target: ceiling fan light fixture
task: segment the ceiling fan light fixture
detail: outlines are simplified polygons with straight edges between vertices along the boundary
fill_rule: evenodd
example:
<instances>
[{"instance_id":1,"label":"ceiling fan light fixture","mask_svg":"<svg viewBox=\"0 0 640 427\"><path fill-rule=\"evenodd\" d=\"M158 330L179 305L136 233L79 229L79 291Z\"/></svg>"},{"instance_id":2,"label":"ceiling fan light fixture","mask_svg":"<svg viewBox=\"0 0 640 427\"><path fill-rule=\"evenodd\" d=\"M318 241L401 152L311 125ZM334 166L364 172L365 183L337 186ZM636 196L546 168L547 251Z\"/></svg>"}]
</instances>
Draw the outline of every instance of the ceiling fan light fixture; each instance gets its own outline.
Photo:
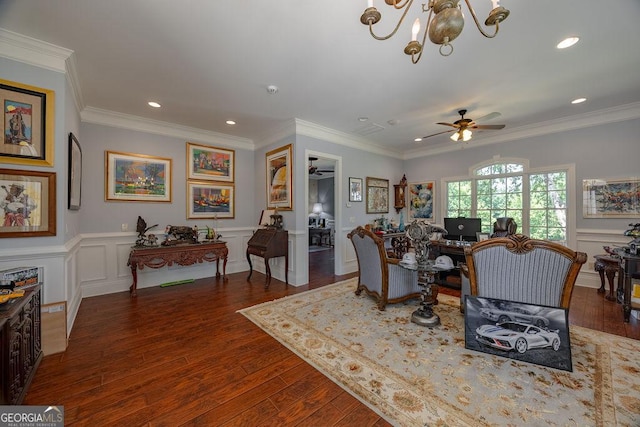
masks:
<instances>
[{"instance_id":1,"label":"ceiling fan light fixture","mask_svg":"<svg viewBox=\"0 0 640 427\"><path fill-rule=\"evenodd\" d=\"M459 132L455 132L455 133L451 135L450 139L455 142L457 142L458 141L460 137L460 133Z\"/></svg>"},{"instance_id":2,"label":"ceiling fan light fixture","mask_svg":"<svg viewBox=\"0 0 640 427\"><path fill-rule=\"evenodd\" d=\"M415 19L411 28L411 38L404 50L405 54L411 56L412 63L416 64L420 60L425 42L428 34L431 42L440 46L439 51L442 56L449 56L454 52L451 43L462 32L464 25L464 18L460 4L460 0L430 0L422 5L421 13L428 13L425 27L421 38L419 34L422 28L419 18ZM367 7L360 18L361 23L368 26L371 36L377 40L386 40L395 35L413 5L413 0L385 0L386 4L397 10L404 9L394 29L387 36L378 36L373 31L373 26L381 20L381 14L373 5L373 0L367 0ZM493 38L498 34L500 22L504 21L510 14L509 10L499 5L499 0L492 0L493 8L483 24L487 27L495 27L494 33L488 33L481 25L469 0L464 0L476 26L482 35L488 38Z\"/></svg>"},{"instance_id":3,"label":"ceiling fan light fixture","mask_svg":"<svg viewBox=\"0 0 640 427\"><path fill-rule=\"evenodd\" d=\"M470 130L466 129L465 128L462 132L462 138L463 142L469 141L470 140L472 136L472 132Z\"/></svg>"}]
</instances>

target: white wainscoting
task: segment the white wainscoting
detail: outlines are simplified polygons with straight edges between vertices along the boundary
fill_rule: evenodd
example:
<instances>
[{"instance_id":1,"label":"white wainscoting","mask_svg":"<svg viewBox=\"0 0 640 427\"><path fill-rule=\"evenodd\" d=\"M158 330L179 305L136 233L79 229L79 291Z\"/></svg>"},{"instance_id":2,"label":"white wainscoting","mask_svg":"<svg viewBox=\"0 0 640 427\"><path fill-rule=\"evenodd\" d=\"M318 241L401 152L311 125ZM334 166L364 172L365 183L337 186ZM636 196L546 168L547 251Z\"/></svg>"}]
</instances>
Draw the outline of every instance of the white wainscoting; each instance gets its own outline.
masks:
<instances>
[{"instance_id":1,"label":"white wainscoting","mask_svg":"<svg viewBox=\"0 0 640 427\"><path fill-rule=\"evenodd\" d=\"M577 248L571 249L587 253L588 258L586 263L583 266L576 282L576 286L582 286L594 288L599 288L601 283L599 275L594 269L594 255L603 254L605 253L603 246L625 246L633 239L623 235L624 230L616 231L608 230L586 229L578 229L576 233ZM608 284L606 286L608 290Z\"/></svg>"}]
</instances>

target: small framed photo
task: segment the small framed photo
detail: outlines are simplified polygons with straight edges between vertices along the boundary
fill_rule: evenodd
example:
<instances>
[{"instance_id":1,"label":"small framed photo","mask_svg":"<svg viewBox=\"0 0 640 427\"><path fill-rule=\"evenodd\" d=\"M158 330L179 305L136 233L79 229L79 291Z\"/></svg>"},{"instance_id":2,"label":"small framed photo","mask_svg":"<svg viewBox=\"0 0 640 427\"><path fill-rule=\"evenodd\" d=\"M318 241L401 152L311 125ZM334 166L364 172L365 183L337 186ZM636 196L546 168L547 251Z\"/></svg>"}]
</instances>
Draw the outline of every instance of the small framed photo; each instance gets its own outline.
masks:
<instances>
[{"instance_id":1,"label":"small framed photo","mask_svg":"<svg viewBox=\"0 0 640 427\"><path fill-rule=\"evenodd\" d=\"M5 163L35 166L43 166L52 167L54 163L54 129L55 107L55 95L54 91L0 79L0 100L3 110L4 143L0 147L0 160Z\"/></svg>"},{"instance_id":2,"label":"small framed photo","mask_svg":"<svg viewBox=\"0 0 640 427\"><path fill-rule=\"evenodd\" d=\"M204 180L210 180L234 183L235 150L219 148L210 146L201 145L187 142L187 160L188 166L187 179Z\"/></svg>"},{"instance_id":3,"label":"small framed photo","mask_svg":"<svg viewBox=\"0 0 640 427\"><path fill-rule=\"evenodd\" d=\"M569 339L568 314L566 309L467 295L465 302L465 348L490 354L572 372L571 348Z\"/></svg>"},{"instance_id":4,"label":"small framed photo","mask_svg":"<svg viewBox=\"0 0 640 427\"><path fill-rule=\"evenodd\" d=\"M228 184L216 183L201 181L187 181L187 195L188 199L187 216L188 219L206 219L210 218L217 219L233 219L235 206L234 199L234 186Z\"/></svg>"},{"instance_id":5,"label":"small framed photo","mask_svg":"<svg viewBox=\"0 0 640 427\"><path fill-rule=\"evenodd\" d=\"M366 214L377 213L389 213L389 181L386 179L367 177L366 180Z\"/></svg>"},{"instance_id":6,"label":"small framed photo","mask_svg":"<svg viewBox=\"0 0 640 427\"><path fill-rule=\"evenodd\" d=\"M408 184L408 220L411 222L416 219L423 220L427 222L433 222L435 209L434 210L435 192L435 183L432 181L425 181L427 182L411 183Z\"/></svg>"},{"instance_id":7,"label":"small framed photo","mask_svg":"<svg viewBox=\"0 0 640 427\"><path fill-rule=\"evenodd\" d=\"M477 232L476 233L476 240L479 242L490 239L489 238L489 233Z\"/></svg>"},{"instance_id":8,"label":"small framed photo","mask_svg":"<svg viewBox=\"0 0 640 427\"><path fill-rule=\"evenodd\" d=\"M292 210L293 206L292 172L293 168L292 157L292 144L284 146L266 153L266 172L267 194L267 207L271 209L277 208L279 210Z\"/></svg>"},{"instance_id":9,"label":"small framed photo","mask_svg":"<svg viewBox=\"0 0 640 427\"><path fill-rule=\"evenodd\" d=\"M4 169L0 169L0 190L3 194L0 198L0 206L3 212L3 217L0 229L0 238L34 237L39 236L56 236L56 174L52 172L46 172Z\"/></svg>"},{"instance_id":10,"label":"small framed photo","mask_svg":"<svg viewBox=\"0 0 640 427\"><path fill-rule=\"evenodd\" d=\"M105 200L110 201L167 202L171 203L172 159L139 154L105 151Z\"/></svg>"},{"instance_id":11,"label":"small framed photo","mask_svg":"<svg viewBox=\"0 0 640 427\"><path fill-rule=\"evenodd\" d=\"M349 202L362 202L363 198L362 194L363 188L363 182L362 178L358 178L350 177L349 180Z\"/></svg>"},{"instance_id":12,"label":"small framed photo","mask_svg":"<svg viewBox=\"0 0 640 427\"><path fill-rule=\"evenodd\" d=\"M81 205L81 193L82 171L82 151L79 142L73 133L69 133L68 162L68 210L79 210Z\"/></svg>"}]
</instances>

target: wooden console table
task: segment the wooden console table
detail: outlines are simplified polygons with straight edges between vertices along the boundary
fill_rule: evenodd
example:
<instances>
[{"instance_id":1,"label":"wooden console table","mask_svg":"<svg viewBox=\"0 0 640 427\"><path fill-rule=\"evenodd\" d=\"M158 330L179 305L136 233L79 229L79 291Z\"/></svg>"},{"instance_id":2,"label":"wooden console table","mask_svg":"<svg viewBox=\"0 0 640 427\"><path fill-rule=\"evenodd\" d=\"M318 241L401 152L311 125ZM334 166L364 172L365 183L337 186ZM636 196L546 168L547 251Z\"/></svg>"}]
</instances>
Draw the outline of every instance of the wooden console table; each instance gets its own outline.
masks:
<instances>
[{"instance_id":1,"label":"wooden console table","mask_svg":"<svg viewBox=\"0 0 640 427\"><path fill-rule=\"evenodd\" d=\"M137 268L142 269L146 266L152 268L160 268L166 265L170 266L176 263L182 266L186 266L206 261L211 262L216 261L216 278L220 278L219 265L219 260L223 258L223 280L227 280L226 275L226 268L228 253L228 249L225 242L221 241L214 241L200 243L162 246L152 247L133 247L129 255L128 264L131 268L133 278L133 282L130 288L131 297L137 296Z\"/></svg>"}]
</instances>

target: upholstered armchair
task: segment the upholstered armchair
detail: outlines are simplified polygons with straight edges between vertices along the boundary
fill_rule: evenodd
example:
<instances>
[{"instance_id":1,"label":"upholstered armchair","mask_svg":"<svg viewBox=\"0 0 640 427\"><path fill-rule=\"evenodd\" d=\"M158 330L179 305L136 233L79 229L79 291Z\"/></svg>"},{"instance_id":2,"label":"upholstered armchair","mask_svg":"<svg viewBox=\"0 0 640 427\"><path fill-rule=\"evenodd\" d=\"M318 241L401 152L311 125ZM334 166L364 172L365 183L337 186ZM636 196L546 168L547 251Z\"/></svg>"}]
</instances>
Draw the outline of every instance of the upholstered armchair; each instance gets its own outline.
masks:
<instances>
[{"instance_id":1,"label":"upholstered armchair","mask_svg":"<svg viewBox=\"0 0 640 427\"><path fill-rule=\"evenodd\" d=\"M515 234L517 229L517 224L513 218L507 217L501 217L497 218L493 225L493 232L490 237L504 237L510 235Z\"/></svg>"},{"instance_id":2,"label":"upholstered armchair","mask_svg":"<svg viewBox=\"0 0 640 427\"><path fill-rule=\"evenodd\" d=\"M466 264L463 272L468 278L470 295L555 307L568 308L575 282L582 265L586 262L587 256L584 252L576 252L558 243L544 240L531 239L521 233L508 236L489 239L464 248Z\"/></svg>"},{"instance_id":3,"label":"upholstered armchair","mask_svg":"<svg viewBox=\"0 0 640 427\"><path fill-rule=\"evenodd\" d=\"M359 226L347 235L352 242L357 258L359 270L358 284L355 294L359 295L364 291L369 295L375 298L379 309L384 310L387 304L400 302L413 298L419 298L421 294L421 289L418 285L417 271L406 269L399 265L400 259L389 258L384 247L384 240L365 228Z\"/></svg>"}]
</instances>

